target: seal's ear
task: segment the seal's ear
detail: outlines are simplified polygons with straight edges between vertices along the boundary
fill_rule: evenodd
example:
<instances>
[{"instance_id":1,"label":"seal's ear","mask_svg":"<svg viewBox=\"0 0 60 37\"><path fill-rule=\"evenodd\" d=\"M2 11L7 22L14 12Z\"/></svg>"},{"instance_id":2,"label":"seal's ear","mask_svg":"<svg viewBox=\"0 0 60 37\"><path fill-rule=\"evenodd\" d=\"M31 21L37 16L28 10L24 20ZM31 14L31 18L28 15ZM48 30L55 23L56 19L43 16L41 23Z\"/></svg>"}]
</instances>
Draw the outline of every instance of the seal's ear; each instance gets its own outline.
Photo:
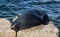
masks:
<instances>
[{"instance_id":1,"label":"seal's ear","mask_svg":"<svg viewBox=\"0 0 60 37\"><path fill-rule=\"evenodd\" d=\"M45 13L44 12L43 24L46 25L48 24L50 20L49 19L48 15Z\"/></svg>"}]
</instances>

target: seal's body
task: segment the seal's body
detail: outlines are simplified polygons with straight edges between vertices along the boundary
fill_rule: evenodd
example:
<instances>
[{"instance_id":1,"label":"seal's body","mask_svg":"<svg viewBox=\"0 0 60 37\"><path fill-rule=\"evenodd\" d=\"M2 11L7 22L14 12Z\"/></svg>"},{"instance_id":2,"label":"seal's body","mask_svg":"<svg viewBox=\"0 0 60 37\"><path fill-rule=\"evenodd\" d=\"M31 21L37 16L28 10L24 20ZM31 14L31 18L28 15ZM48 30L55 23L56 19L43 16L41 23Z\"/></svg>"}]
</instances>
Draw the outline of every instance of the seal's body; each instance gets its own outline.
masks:
<instances>
[{"instance_id":1,"label":"seal's body","mask_svg":"<svg viewBox=\"0 0 60 37\"><path fill-rule=\"evenodd\" d=\"M25 29L30 28L34 26L40 25L41 24L45 24L43 25L48 24L49 20L48 16L45 12L33 9L31 10L23 10L21 13L20 17L19 17L14 21L13 21L11 26L13 30L17 30L17 31Z\"/></svg>"}]
</instances>

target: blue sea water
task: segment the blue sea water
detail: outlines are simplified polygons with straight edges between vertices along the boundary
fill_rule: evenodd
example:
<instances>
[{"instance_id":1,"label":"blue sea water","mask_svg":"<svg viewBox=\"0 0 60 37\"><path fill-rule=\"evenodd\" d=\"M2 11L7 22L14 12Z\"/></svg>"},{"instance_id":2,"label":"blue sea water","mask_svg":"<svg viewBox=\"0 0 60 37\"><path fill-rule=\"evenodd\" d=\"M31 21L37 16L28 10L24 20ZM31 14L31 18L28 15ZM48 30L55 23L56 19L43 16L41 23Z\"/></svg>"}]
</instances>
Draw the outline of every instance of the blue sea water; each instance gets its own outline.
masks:
<instances>
[{"instance_id":1,"label":"blue sea water","mask_svg":"<svg viewBox=\"0 0 60 37\"><path fill-rule=\"evenodd\" d=\"M28 9L36 9L45 11L48 15L51 21L53 21L54 25L60 30L60 0L0 0L0 18L5 18L10 20L11 19L15 18L16 15L20 15L21 13L20 9L21 10ZM59 31L59 33L60 33L60 32ZM59 37L60 37L60 36L59 35Z\"/></svg>"}]
</instances>

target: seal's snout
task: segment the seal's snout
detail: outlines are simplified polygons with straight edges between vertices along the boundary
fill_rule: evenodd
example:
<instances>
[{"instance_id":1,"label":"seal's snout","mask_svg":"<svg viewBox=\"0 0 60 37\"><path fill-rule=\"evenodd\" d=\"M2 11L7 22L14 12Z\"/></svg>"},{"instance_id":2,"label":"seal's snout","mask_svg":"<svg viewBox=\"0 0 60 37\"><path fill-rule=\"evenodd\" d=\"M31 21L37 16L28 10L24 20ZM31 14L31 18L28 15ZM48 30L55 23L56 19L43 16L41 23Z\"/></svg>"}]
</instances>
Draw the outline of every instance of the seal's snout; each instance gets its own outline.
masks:
<instances>
[{"instance_id":1,"label":"seal's snout","mask_svg":"<svg viewBox=\"0 0 60 37\"><path fill-rule=\"evenodd\" d=\"M12 24L11 29L15 30L15 25L13 25Z\"/></svg>"},{"instance_id":2,"label":"seal's snout","mask_svg":"<svg viewBox=\"0 0 60 37\"><path fill-rule=\"evenodd\" d=\"M19 26L15 25L12 25L11 28L12 30L19 31L20 30Z\"/></svg>"}]
</instances>

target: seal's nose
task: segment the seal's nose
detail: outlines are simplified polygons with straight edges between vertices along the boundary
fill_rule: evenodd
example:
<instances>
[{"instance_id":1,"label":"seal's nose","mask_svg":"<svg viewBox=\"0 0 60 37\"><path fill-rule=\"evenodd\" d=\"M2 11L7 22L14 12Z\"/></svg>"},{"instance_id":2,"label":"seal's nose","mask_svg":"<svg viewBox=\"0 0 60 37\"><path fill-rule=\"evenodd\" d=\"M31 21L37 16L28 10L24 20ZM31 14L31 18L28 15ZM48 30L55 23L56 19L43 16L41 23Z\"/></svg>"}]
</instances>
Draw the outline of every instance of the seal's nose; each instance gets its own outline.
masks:
<instances>
[{"instance_id":1,"label":"seal's nose","mask_svg":"<svg viewBox=\"0 0 60 37\"><path fill-rule=\"evenodd\" d=\"M12 25L11 28L12 29L14 30L15 29L15 25Z\"/></svg>"},{"instance_id":2,"label":"seal's nose","mask_svg":"<svg viewBox=\"0 0 60 37\"><path fill-rule=\"evenodd\" d=\"M12 25L11 28L12 30L19 31L20 30L19 26L15 25Z\"/></svg>"}]
</instances>

